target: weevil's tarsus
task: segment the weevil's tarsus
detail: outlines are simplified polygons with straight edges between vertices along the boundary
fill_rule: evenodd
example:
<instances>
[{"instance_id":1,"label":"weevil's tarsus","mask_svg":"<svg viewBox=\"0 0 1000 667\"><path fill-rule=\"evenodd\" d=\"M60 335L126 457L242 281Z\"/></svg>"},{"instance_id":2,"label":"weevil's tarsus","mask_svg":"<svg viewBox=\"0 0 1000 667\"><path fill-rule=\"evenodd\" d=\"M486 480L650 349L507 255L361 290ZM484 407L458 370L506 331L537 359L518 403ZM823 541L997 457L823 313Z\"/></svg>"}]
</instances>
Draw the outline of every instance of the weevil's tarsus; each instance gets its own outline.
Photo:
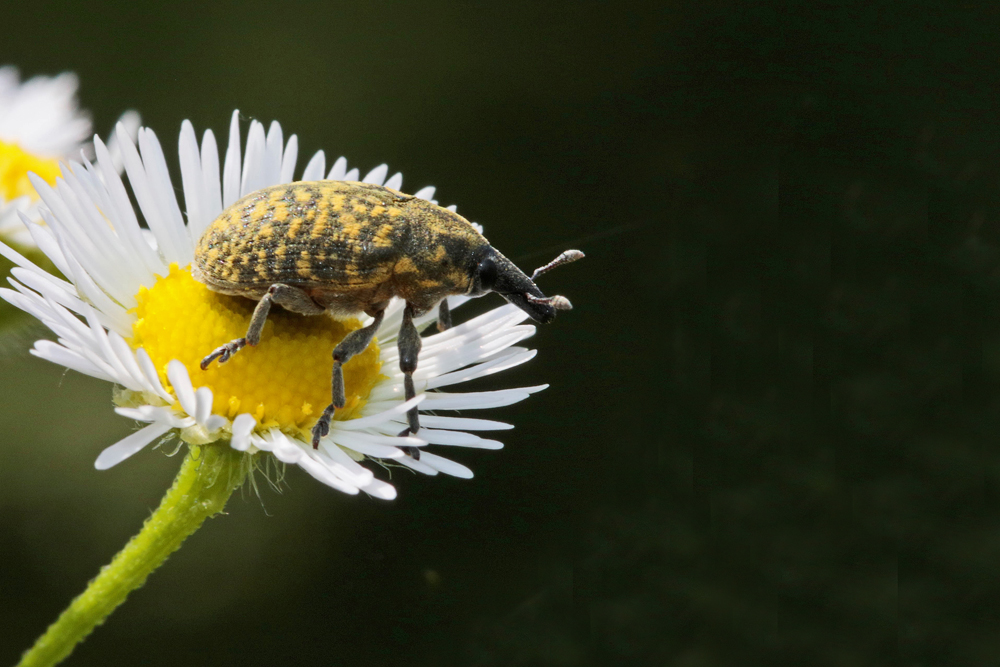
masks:
<instances>
[{"instance_id":1,"label":"weevil's tarsus","mask_svg":"<svg viewBox=\"0 0 1000 667\"><path fill-rule=\"evenodd\" d=\"M543 266L536 269L533 273L530 278L533 282L542 275L562 265L576 261L585 257L584 253L579 250L571 249L563 252L553 260Z\"/></svg>"},{"instance_id":2,"label":"weevil's tarsus","mask_svg":"<svg viewBox=\"0 0 1000 667\"><path fill-rule=\"evenodd\" d=\"M220 365L225 363L236 353L243 349L247 344L247 338L238 338L217 348L200 362L200 366L201 370L206 370L213 360L218 359Z\"/></svg>"},{"instance_id":3,"label":"weevil's tarsus","mask_svg":"<svg viewBox=\"0 0 1000 667\"><path fill-rule=\"evenodd\" d=\"M333 352L334 362L331 383L332 402L324 411L312 430L312 444L314 449L318 448L320 439L329 433L330 423L337 409L343 408L346 403L346 397L342 365L348 362L352 357L366 349L374 337L384 317L384 310L379 310L373 315L373 320L368 326L352 331L336 346Z\"/></svg>"},{"instance_id":4,"label":"weevil's tarsus","mask_svg":"<svg viewBox=\"0 0 1000 667\"><path fill-rule=\"evenodd\" d=\"M334 405L330 403L324 410L319 419L312 429L312 444L314 449L317 449L321 439L329 434L331 421L335 411Z\"/></svg>"}]
</instances>

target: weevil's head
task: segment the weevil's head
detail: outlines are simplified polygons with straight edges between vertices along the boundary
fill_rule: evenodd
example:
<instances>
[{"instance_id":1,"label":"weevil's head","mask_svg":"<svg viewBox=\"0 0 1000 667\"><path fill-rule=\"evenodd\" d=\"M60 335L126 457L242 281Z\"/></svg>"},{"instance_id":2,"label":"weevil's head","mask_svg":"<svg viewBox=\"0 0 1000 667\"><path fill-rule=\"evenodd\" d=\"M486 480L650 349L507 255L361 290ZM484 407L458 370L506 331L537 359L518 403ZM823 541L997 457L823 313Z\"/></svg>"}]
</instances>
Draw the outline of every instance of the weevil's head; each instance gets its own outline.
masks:
<instances>
[{"instance_id":1,"label":"weevil's head","mask_svg":"<svg viewBox=\"0 0 1000 667\"><path fill-rule=\"evenodd\" d=\"M491 292L497 293L509 302L525 311L536 322L547 323L553 320L557 310L567 310L571 308L570 302L562 296L546 297L530 278L502 254L491 246L486 245L475 253L470 275L471 280L468 295L476 296Z\"/></svg>"}]
</instances>

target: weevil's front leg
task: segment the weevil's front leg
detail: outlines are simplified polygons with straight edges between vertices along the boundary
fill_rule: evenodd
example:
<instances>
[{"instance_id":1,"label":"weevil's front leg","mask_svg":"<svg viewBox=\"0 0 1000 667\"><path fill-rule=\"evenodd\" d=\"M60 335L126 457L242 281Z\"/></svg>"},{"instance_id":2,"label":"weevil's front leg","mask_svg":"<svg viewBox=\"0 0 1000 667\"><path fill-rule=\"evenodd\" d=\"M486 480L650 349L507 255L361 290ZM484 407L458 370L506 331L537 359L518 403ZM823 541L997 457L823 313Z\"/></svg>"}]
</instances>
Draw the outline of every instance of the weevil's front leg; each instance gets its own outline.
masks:
<instances>
[{"instance_id":1,"label":"weevil's front leg","mask_svg":"<svg viewBox=\"0 0 1000 667\"><path fill-rule=\"evenodd\" d=\"M227 362L232 356L246 346L255 347L260 341L261 332L268 316L272 302L277 304L292 312L307 315L317 315L325 311L304 290L284 284L278 283L271 286L260 300L255 308L250 321L246 337L236 339L219 347L201 361L200 368L205 371L212 361L218 358L220 364Z\"/></svg>"},{"instance_id":2,"label":"weevil's front leg","mask_svg":"<svg viewBox=\"0 0 1000 667\"><path fill-rule=\"evenodd\" d=\"M451 328L452 324L450 312L447 297L446 297L440 302L437 323L437 328L440 333Z\"/></svg>"},{"instance_id":3,"label":"weevil's front leg","mask_svg":"<svg viewBox=\"0 0 1000 667\"><path fill-rule=\"evenodd\" d=\"M418 358L422 343L419 333L413 321L415 310L413 306L408 303L404 311L403 319L398 336L398 346L400 361L400 369L404 374L405 401L415 397L415 389L412 375L417 366ZM399 436L415 435L419 429L418 409L414 407L407 411L408 428L401 432ZM403 449L414 458L419 458L419 449L408 447Z\"/></svg>"},{"instance_id":4,"label":"weevil's front leg","mask_svg":"<svg viewBox=\"0 0 1000 667\"><path fill-rule=\"evenodd\" d=\"M336 409L343 408L346 402L346 397L342 366L354 356L367 348L383 320L384 309L375 313L373 322L367 326L353 331L344 338L335 348L333 352L334 360L332 378L332 402L324 411L312 430L312 444L314 449L318 447L320 439L329 433L330 424Z\"/></svg>"}]
</instances>

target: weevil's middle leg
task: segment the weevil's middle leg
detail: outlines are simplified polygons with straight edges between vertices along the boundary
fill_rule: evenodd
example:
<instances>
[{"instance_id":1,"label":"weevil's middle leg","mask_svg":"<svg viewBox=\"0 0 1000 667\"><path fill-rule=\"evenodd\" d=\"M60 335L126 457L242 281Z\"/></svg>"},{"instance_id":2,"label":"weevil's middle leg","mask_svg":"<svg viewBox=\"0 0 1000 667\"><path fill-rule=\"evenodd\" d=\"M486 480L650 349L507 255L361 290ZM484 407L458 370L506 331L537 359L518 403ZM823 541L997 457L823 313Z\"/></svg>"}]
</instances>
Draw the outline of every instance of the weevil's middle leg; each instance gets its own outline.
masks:
<instances>
[{"instance_id":1,"label":"weevil's middle leg","mask_svg":"<svg viewBox=\"0 0 1000 667\"><path fill-rule=\"evenodd\" d=\"M440 333L453 327L447 296L439 304L437 323L437 328ZM401 432L399 436L407 436L419 429L418 412L415 407L408 412L408 428ZM411 375L406 375L404 379L407 400L414 397L415 393ZM420 449L416 447L401 447L402 450L416 460L420 460ZM417 340L417 350L419 351L421 343L418 335ZM416 359L414 356L414 370ZM402 337L400 343L402 347Z\"/></svg>"},{"instance_id":2,"label":"weevil's middle leg","mask_svg":"<svg viewBox=\"0 0 1000 667\"><path fill-rule=\"evenodd\" d=\"M441 332L445 331L451 328L452 324L450 312L447 297L446 297L440 302L437 323L437 329Z\"/></svg>"},{"instance_id":3,"label":"weevil's middle leg","mask_svg":"<svg viewBox=\"0 0 1000 667\"><path fill-rule=\"evenodd\" d=\"M373 322L367 326L353 331L344 338L335 348L333 352L334 362L332 376L332 402L324 411L312 430L312 444L314 449L318 447L320 439L329 433L330 425L336 409L343 408L346 402L346 397L342 366L354 356L367 348L383 320L384 309L375 313Z\"/></svg>"},{"instance_id":4,"label":"weevil's middle leg","mask_svg":"<svg viewBox=\"0 0 1000 667\"><path fill-rule=\"evenodd\" d=\"M206 370L213 360L218 359L220 364L226 363L231 357L246 346L256 346L260 341L260 336L270 310L272 302L277 304L292 312L307 315L318 315L325 311L308 294L301 289L284 284L276 283L270 287L260 300L254 310L248 328L246 337L236 339L217 348L200 362L201 370Z\"/></svg>"},{"instance_id":5,"label":"weevil's middle leg","mask_svg":"<svg viewBox=\"0 0 1000 667\"><path fill-rule=\"evenodd\" d=\"M422 346L422 342L418 331L413 321L415 310L413 306L408 303L404 311L403 319L398 338L398 347L400 359L400 369L404 374L404 382L405 400L409 400L415 397L415 389L412 376L417 366L419 353ZM408 428L401 432L400 436L416 434L419 429L418 409L414 407L407 411ZM407 451L415 458L419 458L417 451Z\"/></svg>"}]
</instances>

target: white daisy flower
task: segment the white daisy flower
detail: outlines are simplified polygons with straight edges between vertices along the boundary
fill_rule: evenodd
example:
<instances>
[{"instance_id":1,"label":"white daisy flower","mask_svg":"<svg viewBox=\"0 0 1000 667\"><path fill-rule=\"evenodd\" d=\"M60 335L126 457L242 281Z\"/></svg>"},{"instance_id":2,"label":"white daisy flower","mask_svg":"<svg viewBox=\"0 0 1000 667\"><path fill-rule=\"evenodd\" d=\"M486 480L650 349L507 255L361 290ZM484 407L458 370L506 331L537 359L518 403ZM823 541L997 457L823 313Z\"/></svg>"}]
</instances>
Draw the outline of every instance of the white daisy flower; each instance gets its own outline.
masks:
<instances>
[{"instance_id":1,"label":"white daisy flower","mask_svg":"<svg viewBox=\"0 0 1000 667\"><path fill-rule=\"evenodd\" d=\"M422 473L473 477L470 469L437 453L439 445L498 450L502 443L473 434L511 428L509 424L464 416L442 416L438 412L500 407L521 401L545 386L472 392L440 391L453 385L511 368L531 359L536 352L516 345L535 332L524 311L508 303L445 331L425 336L415 379L417 397L406 402L395 341L404 305L398 301L389 306L375 343L344 365L348 402L317 449L312 448L310 429L330 399L331 350L348 332L366 324L370 318L341 321L328 316L306 317L272 309L261 346L202 372L198 362L215 347L245 334L255 302L210 291L190 275L194 246L208 224L243 195L267 186L294 181L298 138L283 139L281 125L251 122L245 153L241 148L238 113L233 114L226 153L221 162L214 134L206 130L199 146L191 122L181 124L179 151L183 205L177 199L160 143L151 129L138 130L138 151L122 125L117 128L126 172L147 229L142 227L107 147L95 137L96 161L68 162L53 188L43 178L31 177L43 203L40 211L45 224L26 223L35 242L69 281L43 271L9 247L0 244L0 253L16 264L9 289L0 290L1 297L38 318L56 334L57 341L38 340L31 353L55 363L118 385L116 413L148 425L104 450L96 459L96 468L107 469L173 432L190 445L224 441L236 450L270 452L279 462L296 464L318 480L344 492L394 499L395 487L374 475L390 461ZM327 170L322 150L310 159L299 179L360 180L400 190L403 176L382 165L362 176L341 157ZM406 411L416 404L422 413L418 436L398 437L406 425ZM425 187L415 195L431 201L436 188ZM418 318L420 328L435 322L436 312ZM468 298L448 297L452 309Z\"/></svg>"},{"instance_id":2,"label":"white daisy flower","mask_svg":"<svg viewBox=\"0 0 1000 667\"><path fill-rule=\"evenodd\" d=\"M22 244L30 244L31 237L20 221L17 210L25 211L31 219L37 220L37 195L28 178L28 173L33 172L52 185L59 173L59 161L79 158L82 153L91 158L94 150L87 140L92 132L90 117L79 109L77 98L78 78L69 72L53 77L40 76L21 82L16 67L0 67L0 237ZM138 114L129 110L120 120L134 137L140 121ZM111 142L111 154L117 155L116 142Z\"/></svg>"}]
</instances>

